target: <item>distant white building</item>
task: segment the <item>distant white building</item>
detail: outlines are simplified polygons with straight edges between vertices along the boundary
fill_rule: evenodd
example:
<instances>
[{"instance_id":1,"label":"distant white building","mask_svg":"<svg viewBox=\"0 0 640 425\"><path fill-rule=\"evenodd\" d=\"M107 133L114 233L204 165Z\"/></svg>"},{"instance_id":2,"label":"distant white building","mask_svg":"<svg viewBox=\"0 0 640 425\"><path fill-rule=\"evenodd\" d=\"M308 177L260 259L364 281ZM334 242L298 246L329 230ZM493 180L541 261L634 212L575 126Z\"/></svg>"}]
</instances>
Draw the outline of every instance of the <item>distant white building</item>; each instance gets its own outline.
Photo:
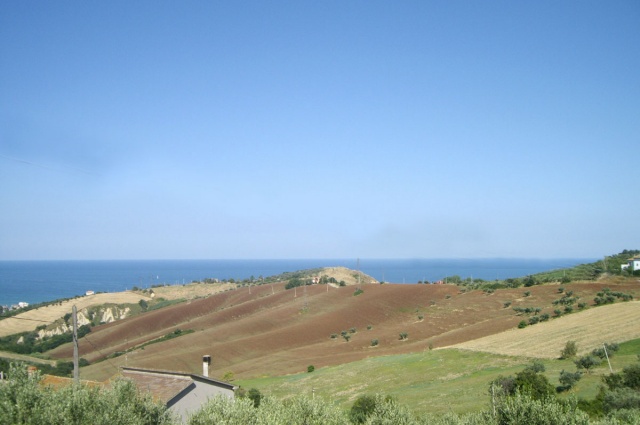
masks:
<instances>
[{"instance_id":1,"label":"distant white building","mask_svg":"<svg viewBox=\"0 0 640 425\"><path fill-rule=\"evenodd\" d=\"M629 259L627 263L621 265L621 269L623 270L630 269L634 271L640 270L640 257L634 257L630 259Z\"/></svg>"},{"instance_id":2,"label":"distant white building","mask_svg":"<svg viewBox=\"0 0 640 425\"><path fill-rule=\"evenodd\" d=\"M18 307L21 308L25 308L29 306L29 303L25 302L18 302Z\"/></svg>"}]
</instances>

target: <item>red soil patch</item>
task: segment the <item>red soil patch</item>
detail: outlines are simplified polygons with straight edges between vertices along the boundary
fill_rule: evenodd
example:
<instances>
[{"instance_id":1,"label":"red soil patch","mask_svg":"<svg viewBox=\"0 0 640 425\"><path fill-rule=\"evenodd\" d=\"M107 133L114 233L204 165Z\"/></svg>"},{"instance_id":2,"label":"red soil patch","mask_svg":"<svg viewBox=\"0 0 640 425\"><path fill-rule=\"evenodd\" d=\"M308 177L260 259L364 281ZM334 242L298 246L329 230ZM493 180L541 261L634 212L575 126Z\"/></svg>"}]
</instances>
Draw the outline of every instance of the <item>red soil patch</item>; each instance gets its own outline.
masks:
<instances>
[{"instance_id":1,"label":"red soil patch","mask_svg":"<svg viewBox=\"0 0 640 425\"><path fill-rule=\"evenodd\" d=\"M201 355L212 355L211 377L222 377L228 370L243 378L301 372L310 364L320 367L345 363L373 356L413 352L450 345L493 334L514 327L525 317L517 316L512 307L539 307L551 315L555 307L551 303L562 296L554 285L501 290L489 295L479 291L463 293L454 285L410 285L388 284L362 285L363 293L354 297L354 287L328 288L325 284L287 290L281 285L266 285L235 290L173 306L95 328L80 344L80 355L92 362L112 353L136 346L179 329L195 332L164 342L150 345L132 352L82 369L86 378L102 380L115 374L119 365L155 368L201 373ZM631 293L637 298L637 285L626 284L574 283L565 287L591 305L596 292L608 285L612 290ZM66 345L55 350L52 355L59 358L69 358L72 354L72 346ZM339 334L355 327L357 331L347 343ZM408 333L408 341L399 341L400 332ZM380 342L374 351L370 349L372 338ZM531 291L531 296L524 297L524 291ZM507 308L503 307L506 301L513 303ZM338 338L330 339L331 334L338 334Z\"/></svg>"}]
</instances>

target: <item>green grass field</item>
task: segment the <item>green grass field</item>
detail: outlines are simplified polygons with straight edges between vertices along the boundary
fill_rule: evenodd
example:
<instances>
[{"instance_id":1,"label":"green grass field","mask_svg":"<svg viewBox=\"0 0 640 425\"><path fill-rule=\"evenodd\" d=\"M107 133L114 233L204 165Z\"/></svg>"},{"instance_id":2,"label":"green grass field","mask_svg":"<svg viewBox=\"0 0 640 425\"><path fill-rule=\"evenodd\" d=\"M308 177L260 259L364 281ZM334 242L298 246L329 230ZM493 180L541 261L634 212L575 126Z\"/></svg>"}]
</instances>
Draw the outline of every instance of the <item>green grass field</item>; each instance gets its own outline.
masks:
<instances>
[{"instance_id":1,"label":"green grass field","mask_svg":"<svg viewBox=\"0 0 640 425\"><path fill-rule=\"evenodd\" d=\"M417 413L473 412L488 408L490 403L489 382L500 376L515 375L533 360L523 357L512 357L452 349L442 349L413 354L373 357L360 361L333 367L318 368L314 372L239 381L235 383L246 389L258 388L263 394L283 398L302 393L311 394L332 402L347 410L359 395L380 393L392 396ZM574 396L591 399L596 395L602 376L610 372L605 362L589 374L585 374L574 390L569 393L563 393L560 397ZM640 351L640 339L620 344L620 350L611 359L614 372L619 372L625 366L635 362ZM573 360L543 360L546 370L545 374L554 386L560 385L558 379L561 370L576 371Z\"/></svg>"}]
</instances>

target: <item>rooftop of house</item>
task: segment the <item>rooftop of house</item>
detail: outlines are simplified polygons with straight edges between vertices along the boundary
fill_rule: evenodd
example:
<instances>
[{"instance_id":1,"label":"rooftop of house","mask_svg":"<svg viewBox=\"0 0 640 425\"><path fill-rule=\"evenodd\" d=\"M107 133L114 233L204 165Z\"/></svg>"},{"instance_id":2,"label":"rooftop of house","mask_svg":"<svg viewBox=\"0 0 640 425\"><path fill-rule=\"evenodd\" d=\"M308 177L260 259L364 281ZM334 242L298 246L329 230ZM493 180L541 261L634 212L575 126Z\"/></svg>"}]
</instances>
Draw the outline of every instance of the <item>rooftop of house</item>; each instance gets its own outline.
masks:
<instances>
[{"instance_id":1,"label":"rooftop of house","mask_svg":"<svg viewBox=\"0 0 640 425\"><path fill-rule=\"evenodd\" d=\"M52 375L44 374L40 380L40 384L44 386L50 386L57 389L63 387L74 384L74 379L72 378L56 376ZM93 387L103 386L104 384L100 382L94 381L84 380L80 380L81 384Z\"/></svg>"},{"instance_id":2,"label":"rooftop of house","mask_svg":"<svg viewBox=\"0 0 640 425\"><path fill-rule=\"evenodd\" d=\"M189 387L193 385L195 380L231 390L236 390L235 386L227 382L215 380L202 375L170 371L128 367L123 367L120 374L125 378L132 380L140 390L147 390L156 399L166 404Z\"/></svg>"}]
</instances>

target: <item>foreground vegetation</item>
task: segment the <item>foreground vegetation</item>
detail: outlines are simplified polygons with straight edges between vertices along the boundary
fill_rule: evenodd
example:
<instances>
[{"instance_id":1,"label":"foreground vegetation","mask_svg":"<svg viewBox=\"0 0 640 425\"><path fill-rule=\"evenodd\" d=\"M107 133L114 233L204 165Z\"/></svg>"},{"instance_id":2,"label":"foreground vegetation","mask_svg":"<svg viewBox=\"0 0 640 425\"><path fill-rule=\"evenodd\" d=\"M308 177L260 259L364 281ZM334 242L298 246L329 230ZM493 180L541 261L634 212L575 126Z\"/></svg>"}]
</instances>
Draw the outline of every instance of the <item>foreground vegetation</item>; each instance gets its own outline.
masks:
<instances>
[{"instance_id":1,"label":"foreground vegetation","mask_svg":"<svg viewBox=\"0 0 640 425\"><path fill-rule=\"evenodd\" d=\"M605 396L604 400L614 399L621 402L602 419L591 420L588 414L581 410L576 399L558 400L549 393L537 390L548 386L548 382L535 378L541 371L534 365L520 373L514 381L519 382L513 391L493 391L490 406L478 412L461 415L455 413L416 415L392 397L380 395L360 396L348 411L318 397L299 395L283 400L272 397L262 397L254 391L235 400L219 397L210 400L187 420L190 425L221 424L230 425L263 424L321 425L364 424L424 425L429 424L467 425L546 424L640 424L638 412L640 388L627 387L633 394ZM137 392L132 382L117 379L110 387L88 386L80 384L70 385L56 390L39 384L39 374L27 374L24 365L10 368L10 379L0 384L0 425L43 424L125 424L129 425L178 424L178 419L149 396ZM633 374L624 373L622 379L610 378L623 388L628 384L637 385L635 381L626 381Z\"/></svg>"},{"instance_id":2,"label":"foreground vegetation","mask_svg":"<svg viewBox=\"0 0 640 425\"><path fill-rule=\"evenodd\" d=\"M372 394L381 393L392 396L408 406L416 413L445 413L451 411L461 414L480 411L486 407L489 383L503 376L514 376L530 365L531 359L526 357L510 356L456 349L438 349L415 353L373 357L343 365L324 367L315 367L313 372L242 380L236 383L246 388L256 388L266 394L280 398L287 398L294 394L316 395L330 400L343 409L348 409L357 397L364 393ZM561 391L557 396L563 400L573 397L588 400L594 399L603 383L602 378L610 372L606 359L599 357L601 346L576 347L582 355L576 356L567 356L561 359L561 348L556 353L556 359L546 359L538 361L545 367L544 375L554 389L563 386L562 373L580 373L582 378L566 391ZM637 355L640 351L640 339L619 344L618 352L609 352L612 368L617 372L637 362ZM575 362L590 355L596 357L599 363L587 369L579 369ZM535 341L532 341L531 350L536 350Z\"/></svg>"}]
</instances>

